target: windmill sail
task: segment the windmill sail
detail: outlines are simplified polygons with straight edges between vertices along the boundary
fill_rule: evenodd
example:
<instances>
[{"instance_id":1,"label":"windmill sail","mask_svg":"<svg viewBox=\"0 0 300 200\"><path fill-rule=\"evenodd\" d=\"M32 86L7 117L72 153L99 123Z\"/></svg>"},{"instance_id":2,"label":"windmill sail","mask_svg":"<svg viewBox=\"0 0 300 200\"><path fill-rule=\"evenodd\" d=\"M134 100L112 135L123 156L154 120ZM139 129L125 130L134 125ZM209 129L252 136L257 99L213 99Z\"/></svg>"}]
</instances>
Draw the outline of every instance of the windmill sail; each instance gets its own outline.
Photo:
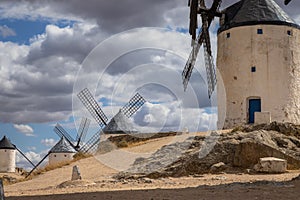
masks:
<instances>
[{"instance_id":1,"label":"windmill sail","mask_svg":"<svg viewBox=\"0 0 300 200\"><path fill-rule=\"evenodd\" d=\"M95 154L98 148L98 144L100 143L100 137L102 130L101 130L97 132L80 148L80 152L93 154L94 152Z\"/></svg>"},{"instance_id":2,"label":"windmill sail","mask_svg":"<svg viewBox=\"0 0 300 200\"><path fill-rule=\"evenodd\" d=\"M211 47L209 32L209 28L215 16L221 17L219 16L221 15L218 11L222 0L214 0L214 1L210 9L206 8L204 0L200 0L200 8L199 5L199 1L195 0L194 5L192 0L189 4L191 10L190 17L192 17L195 19L190 19L190 33L192 36L193 41L192 42L192 46L193 48L191 52L182 74L183 83L184 91L186 91L188 83L192 74L193 69L195 65L198 53L202 44L204 44L205 67L207 75L208 91L209 98L210 98L216 86L217 81L216 76L214 61L212 54ZM194 40L195 26L191 26L192 22L197 18L198 14L201 14L202 22L202 26L201 31L198 36L195 43ZM197 7L197 15L193 14L194 10L196 5Z\"/></svg>"},{"instance_id":3,"label":"windmill sail","mask_svg":"<svg viewBox=\"0 0 300 200\"><path fill-rule=\"evenodd\" d=\"M87 133L91 120L87 118L82 118L80 126L77 133L76 142L77 140L76 148L79 148L83 141L85 140Z\"/></svg>"},{"instance_id":4,"label":"windmill sail","mask_svg":"<svg viewBox=\"0 0 300 200\"><path fill-rule=\"evenodd\" d=\"M66 138L66 139L75 150L75 144L74 146L75 141L60 124L56 124L55 129L54 127L54 132L61 138Z\"/></svg>"},{"instance_id":5,"label":"windmill sail","mask_svg":"<svg viewBox=\"0 0 300 200\"><path fill-rule=\"evenodd\" d=\"M86 88L83 90L77 95L78 97L96 121L99 125L101 127L103 127L107 125L108 118L106 116L100 107L97 102L93 97L93 96L87 88Z\"/></svg>"},{"instance_id":6,"label":"windmill sail","mask_svg":"<svg viewBox=\"0 0 300 200\"><path fill-rule=\"evenodd\" d=\"M136 93L130 100L121 110L125 116L130 117L138 111L141 106L143 106L146 101L145 100L139 93Z\"/></svg>"}]
</instances>

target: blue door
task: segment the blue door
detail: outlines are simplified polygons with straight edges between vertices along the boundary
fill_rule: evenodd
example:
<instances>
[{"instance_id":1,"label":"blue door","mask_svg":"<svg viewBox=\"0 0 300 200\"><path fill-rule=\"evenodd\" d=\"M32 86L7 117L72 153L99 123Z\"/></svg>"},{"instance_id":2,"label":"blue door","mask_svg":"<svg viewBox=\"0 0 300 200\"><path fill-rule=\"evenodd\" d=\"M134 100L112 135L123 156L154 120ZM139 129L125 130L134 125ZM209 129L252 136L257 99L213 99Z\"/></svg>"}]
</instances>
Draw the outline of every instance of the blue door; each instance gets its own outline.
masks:
<instances>
[{"instance_id":1,"label":"blue door","mask_svg":"<svg viewBox=\"0 0 300 200\"><path fill-rule=\"evenodd\" d=\"M261 112L261 99L250 99L249 102L249 123L252 124L255 122L255 118L254 113L257 112Z\"/></svg>"}]
</instances>

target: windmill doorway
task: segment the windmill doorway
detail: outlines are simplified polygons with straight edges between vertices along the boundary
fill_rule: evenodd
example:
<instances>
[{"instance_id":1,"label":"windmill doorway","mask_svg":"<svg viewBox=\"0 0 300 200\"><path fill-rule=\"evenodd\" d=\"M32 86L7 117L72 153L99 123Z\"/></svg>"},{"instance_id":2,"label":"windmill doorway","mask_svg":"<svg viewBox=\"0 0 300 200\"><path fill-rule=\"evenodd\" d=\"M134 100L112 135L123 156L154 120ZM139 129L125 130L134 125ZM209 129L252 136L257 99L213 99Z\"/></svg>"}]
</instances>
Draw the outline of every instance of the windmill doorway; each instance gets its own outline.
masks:
<instances>
[{"instance_id":1,"label":"windmill doorway","mask_svg":"<svg viewBox=\"0 0 300 200\"><path fill-rule=\"evenodd\" d=\"M261 112L261 99L259 98L254 98L256 99L250 98L248 101L249 108L248 111L248 122L249 124L253 124L255 121L255 112Z\"/></svg>"}]
</instances>

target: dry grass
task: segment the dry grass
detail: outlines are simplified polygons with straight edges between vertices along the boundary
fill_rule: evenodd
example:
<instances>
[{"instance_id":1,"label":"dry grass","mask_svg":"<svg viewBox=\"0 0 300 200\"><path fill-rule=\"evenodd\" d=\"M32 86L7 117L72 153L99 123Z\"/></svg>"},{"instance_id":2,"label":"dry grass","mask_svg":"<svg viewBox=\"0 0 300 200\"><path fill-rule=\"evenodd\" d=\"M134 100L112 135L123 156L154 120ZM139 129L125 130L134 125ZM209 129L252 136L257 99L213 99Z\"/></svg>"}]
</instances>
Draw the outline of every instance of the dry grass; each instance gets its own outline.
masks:
<instances>
[{"instance_id":1,"label":"dry grass","mask_svg":"<svg viewBox=\"0 0 300 200\"><path fill-rule=\"evenodd\" d=\"M65 166L67 166L73 163L82 159L88 158L92 156L93 155L81 153L79 152L73 156L73 160L65 162L61 162L56 164L49 165L49 164L42 168L38 169L29 176L26 180L31 179L35 176L38 175L42 174L46 172L61 168Z\"/></svg>"}]
</instances>

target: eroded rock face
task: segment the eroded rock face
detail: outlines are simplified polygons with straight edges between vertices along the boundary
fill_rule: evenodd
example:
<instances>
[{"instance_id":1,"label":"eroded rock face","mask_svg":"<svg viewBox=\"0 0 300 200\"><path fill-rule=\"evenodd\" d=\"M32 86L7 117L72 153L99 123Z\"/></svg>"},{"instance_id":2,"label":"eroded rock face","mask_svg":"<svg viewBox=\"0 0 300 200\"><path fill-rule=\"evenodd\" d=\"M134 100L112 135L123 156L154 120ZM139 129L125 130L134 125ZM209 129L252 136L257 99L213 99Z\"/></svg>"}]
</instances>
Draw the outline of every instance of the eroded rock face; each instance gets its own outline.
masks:
<instances>
[{"instance_id":1,"label":"eroded rock face","mask_svg":"<svg viewBox=\"0 0 300 200\"><path fill-rule=\"evenodd\" d=\"M209 173L216 163L223 163L226 167L225 171L251 169L259 162L260 158L267 157L274 157L287 160L287 169L300 169L300 141L295 135L298 131L298 126L286 125L272 123L269 127L260 129L256 127L266 127L263 125L252 127L248 127L248 131L253 130L252 132L244 131L246 132L236 131L222 135L212 134L209 138L197 136L190 138L183 142L164 146L148 158L138 159L131 168L119 175L120 179L132 176L156 178L165 177L178 177L198 174ZM283 133L275 132L274 129L283 131ZM293 133L289 133L290 129ZM271 130L264 130L270 128Z\"/></svg>"},{"instance_id":2,"label":"eroded rock face","mask_svg":"<svg viewBox=\"0 0 300 200\"><path fill-rule=\"evenodd\" d=\"M257 163L254 167L254 170L258 172L269 173L285 173L287 170L287 161L283 159L279 159L274 157L268 157L264 158L260 158L258 164Z\"/></svg>"}]
</instances>

